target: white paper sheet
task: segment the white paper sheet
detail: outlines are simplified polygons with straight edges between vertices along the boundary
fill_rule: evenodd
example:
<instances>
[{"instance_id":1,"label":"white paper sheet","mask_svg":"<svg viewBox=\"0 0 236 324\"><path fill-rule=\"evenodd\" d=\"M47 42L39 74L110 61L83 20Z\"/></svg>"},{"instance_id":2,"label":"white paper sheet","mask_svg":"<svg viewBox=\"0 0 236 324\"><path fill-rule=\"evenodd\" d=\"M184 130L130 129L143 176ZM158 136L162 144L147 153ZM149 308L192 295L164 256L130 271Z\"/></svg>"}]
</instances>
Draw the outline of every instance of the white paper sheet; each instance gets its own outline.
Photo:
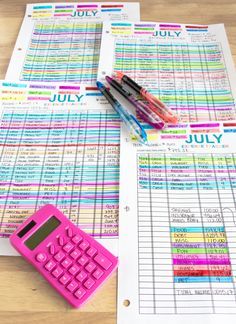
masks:
<instances>
[{"instance_id":1,"label":"white paper sheet","mask_svg":"<svg viewBox=\"0 0 236 324\"><path fill-rule=\"evenodd\" d=\"M15 80L53 82L73 82L90 84L96 82L102 29L102 21L118 19L121 20L140 20L139 3L114 2L76 3L65 2L67 3L39 3L27 5L26 14L18 36L5 79Z\"/></svg>"},{"instance_id":2,"label":"white paper sheet","mask_svg":"<svg viewBox=\"0 0 236 324\"><path fill-rule=\"evenodd\" d=\"M119 256L118 297L118 324L134 323L139 324L173 323L180 324L195 323L233 323L236 318L236 183L235 170L236 166L235 143L236 121L221 123L207 123L204 130L203 124L188 125L184 137L175 138L174 131L171 138L159 136L158 143L147 146L132 143L123 128L121 139L120 176Z\"/></svg>"},{"instance_id":3,"label":"white paper sheet","mask_svg":"<svg viewBox=\"0 0 236 324\"><path fill-rule=\"evenodd\" d=\"M1 154L0 167L0 254L5 255L17 254L10 246L8 237L21 222L42 206L48 203L54 204L77 225L103 243L108 249L117 255L118 219L119 153L119 145L120 123L119 118L102 95L96 88L77 84L62 84L26 82L16 82L0 81L0 98L1 120L0 150Z\"/></svg>"},{"instance_id":4,"label":"white paper sheet","mask_svg":"<svg viewBox=\"0 0 236 324\"><path fill-rule=\"evenodd\" d=\"M114 72L120 71L129 76L142 86L146 88L169 106L178 115L180 122L197 122L213 120L232 120L236 118L235 108L236 86L235 70L223 24L206 26L148 22L117 22L104 22L98 75L98 79L104 80L105 75L110 75Z\"/></svg>"}]
</instances>

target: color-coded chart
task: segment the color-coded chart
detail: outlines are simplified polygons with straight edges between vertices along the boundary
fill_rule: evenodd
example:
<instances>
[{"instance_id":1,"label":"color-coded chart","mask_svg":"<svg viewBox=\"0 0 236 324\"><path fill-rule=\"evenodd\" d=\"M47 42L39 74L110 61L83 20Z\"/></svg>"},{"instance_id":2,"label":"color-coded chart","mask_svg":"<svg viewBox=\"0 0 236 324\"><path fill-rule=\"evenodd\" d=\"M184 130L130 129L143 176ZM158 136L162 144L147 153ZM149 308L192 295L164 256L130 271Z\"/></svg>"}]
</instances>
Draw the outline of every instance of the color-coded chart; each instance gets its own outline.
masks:
<instances>
[{"instance_id":1,"label":"color-coded chart","mask_svg":"<svg viewBox=\"0 0 236 324\"><path fill-rule=\"evenodd\" d=\"M225 228L216 226L214 227L193 227L171 228L172 253L173 257L174 282L179 283L192 283L197 282L199 283L208 281L213 282L232 282L231 262L229 256L229 249L227 245L227 240Z\"/></svg>"},{"instance_id":2,"label":"color-coded chart","mask_svg":"<svg viewBox=\"0 0 236 324\"><path fill-rule=\"evenodd\" d=\"M96 237L101 238L116 237L118 233L118 218L119 142L120 124L118 116L112 110L85 110L81 109L77 110L60 109L56 110L46 109L31 109L26 110L20 109L10 109L10 104L8 108L3 110L1 122L0 148L1 152L0 171L0 237L8 237L26 216L30 216L36 210L43 205L50 203L54 204L77 225L87 232Z\"/></svg>"},{"instance_id":3,"label":"color-coded chart","mask_svg":"<svg viewBox=\"0 0 236 324\"><path fill-rule=\"evenodd\" d=\"M101 39L102 22L91 22L81 23L75 18L68 21L61 20L48 22L36 22L34 28L21 73L20 80L33 81L75 82L91 84L96 81Z\"/></svg>"},{"instance_id":4,"label":"color-coded chart","mask_svg":"<svg viewBox=\"0 0 236 324\"><path fill-rule=\"evenodd\" d=\"M162 101L177 114L180 123L211 121L223 121L236 119L235 100L236 96L235 87L236 81L233 62L223 24L205 26L149 22L113 21L104 23L98 75L101 80L107 75L111 75L113 72L120 71L133 79L141 86L145 88Z\"/></svg>"},{"instance_id":5,"label":"color-coded chart","mask_svg":"<svg viewBox=\"0 0 236 324\"><path fill-rule=\"evenodd\" d=\"M174 154L137 153L138 219L138 252L139 310L140 314L236 314L236 171L236 155L231 153L219 154Z\"/></svg>"},{"instance_id":6,"label":"color-coded chart","mask_svg":"<svg viewBox=\"0 0 236 324\"><path fill-rule=\"evenodd\" d=\"M227 120L235 118L235 109L234 100L231 91L226 69L224 63L224 59L220 44L203 44L199 45L195 44L179 43L163 43L156 41L133 39L117 39L115 45L115 57L114 70L122 71L129 76L145 87L149 88L151 92L163 101L176 113L182 122L194 122L206 120Z\"/></svg>"},{"instance_id":7,"label":"color-coded chart","mask_svg":"<svg viewBox=\"0 0 236 324\"><path fill-rule=\"evenodd\" d=\"M103 21L118 19L122 21L128 19L135 20L139 20L140 16L138 3L103 2L87 3L66 2L64 3L37 3L27 5L27 9L15 46L6 76L7 80L24 81L63 82L73 82L91 85L97 80L97 73L99 58L101 41Z\"/></svg>"}]
</instances>

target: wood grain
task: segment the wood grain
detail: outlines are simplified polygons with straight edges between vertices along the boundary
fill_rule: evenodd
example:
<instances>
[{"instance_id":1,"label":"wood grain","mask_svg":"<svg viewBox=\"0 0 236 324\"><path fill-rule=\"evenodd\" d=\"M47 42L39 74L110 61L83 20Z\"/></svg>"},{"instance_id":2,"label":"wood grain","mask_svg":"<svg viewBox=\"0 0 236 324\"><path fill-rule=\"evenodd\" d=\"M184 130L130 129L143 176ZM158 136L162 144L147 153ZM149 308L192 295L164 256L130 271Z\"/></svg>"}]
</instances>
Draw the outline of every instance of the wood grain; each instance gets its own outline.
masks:
<instances>
[{"instance_id":1,"label":"wood grain","mask_svg":"<svg viewBox=\"0 0 236 324\"><path fill-rule=\"evenodd\" d=\"M0 324L17 324L21 323L28 324L41 323L74 324L111 324L116 323L116 275L114 275L88 303L80 310L74 310L59 296L33 268L20 257L0 257ZM194 1L188 0L141 0L141 20L169 22L206 24L217 23L224 23L227 33L234 60L236 63L236 4L235 0L198 0ZM10 0L6 1L0 0L0 79L4 78L11 55L23 18L27 1L23 0ZM32 2L45 2L46 0Z\"/></svg>"}]
</instances>

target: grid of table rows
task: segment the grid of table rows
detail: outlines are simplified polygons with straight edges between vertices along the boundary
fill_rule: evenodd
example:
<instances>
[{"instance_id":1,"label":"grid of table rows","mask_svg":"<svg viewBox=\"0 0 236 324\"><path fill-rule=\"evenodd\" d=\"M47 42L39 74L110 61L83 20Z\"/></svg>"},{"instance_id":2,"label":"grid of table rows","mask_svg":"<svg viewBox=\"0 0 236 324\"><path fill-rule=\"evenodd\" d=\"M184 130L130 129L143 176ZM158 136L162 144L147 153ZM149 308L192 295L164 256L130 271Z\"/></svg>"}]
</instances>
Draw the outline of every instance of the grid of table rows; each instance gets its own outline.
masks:
<instances>
[{"instance_id":1,"label":"grid of table rows","mask_svg":"<svg viewBox=\"0 0 236 324\"><path fill-rule=\"evenodd\" d=\"M225 65L223 53L220 44L216 43L212 44L206 44L168 43L154 40L134 39L117 39L115 43L115 53L114 70L121 71L127 74L137 82L146 88L169 106L177 114L180 121L185 122L191 122L215 120L226 120L235 119L235 106Z\"/></svg>"},{"instance_id":2,"label":"grid of table rows","mask_svg":"<svg viewBox=\"0 0 236 324\"><path fill-rule=\"evenodd\" d=\"M141 154L137 156L138 172L138 218L139 260L139 297L140 313L166 313L171 314L182 313L236 313L236 219L235 215L236 179L235 169L236 163L235 154L185 154L176 154L175 156L166 154Z\"/></svg>"},{"instance_id":3,"label":"grid of table rows","mask_svg":"<svg viewBox=\"0 0 236 324\"><path fill-rule=\"evenodd\" d=\"M48 111L38 112L12 111L8 110L3 113L1 124L0 147L0 237L8 237L25 217L32 215L40 206L50 203L54 204L76 224L89 233L97 237L118 236L118 226L117 219L118 215L119 141L119 120L116 114L110 111L97 112L93 111Z\"/></svg>"},{"instance_id":4,"label":"grid of table rows","mask_svg":"<svg viewBox=\"0 0 236 324\"><path fill-rule=\"evenodd\" d=\"M21 73L20 80L29 81L77 82L78 83L90 84L96 81L98 65L101 39L102 23L98 22L88 22L80 23L75 19L71 18L70 20L52 19L45 21L40 21L35 23L29 46L27 50L25 59Z\"/></svg>"}]
</instances>

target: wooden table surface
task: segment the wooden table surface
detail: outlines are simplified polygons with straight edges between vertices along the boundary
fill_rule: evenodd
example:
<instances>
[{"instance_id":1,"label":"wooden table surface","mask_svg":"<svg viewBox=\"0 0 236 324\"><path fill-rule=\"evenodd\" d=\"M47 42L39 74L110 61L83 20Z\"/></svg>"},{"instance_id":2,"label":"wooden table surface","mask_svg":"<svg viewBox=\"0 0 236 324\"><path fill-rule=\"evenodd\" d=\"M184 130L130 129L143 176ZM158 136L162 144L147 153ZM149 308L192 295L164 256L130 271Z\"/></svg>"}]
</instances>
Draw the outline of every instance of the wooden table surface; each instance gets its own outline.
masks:
<instances>
[{"instance_id":1,"label":"wooden table surface","mask_svg":"<svg viewBox=\"0 0 236 324\"><path fill-rule=\"evenodd\" d=\"M73 323L80 324L111 324L116 323L116 296L117 278L115 274L90 301L80 310L74 310L59 296L35 270L20 257L0 257L0 324L25 323L40 323L45 320L46 323L69 324ZM234 60L236 62L236 0L141 0L141 19L144 20L166 22L207 24L224 22ZM26 0L8 0L6 1L0 0L0 78L4 79L5 74L14 45L25 11ZM35 2L47 2L46 1L29 1L30 3ZM50 2L64 2L62 0Z\"/></svg>"}]
</instances>

